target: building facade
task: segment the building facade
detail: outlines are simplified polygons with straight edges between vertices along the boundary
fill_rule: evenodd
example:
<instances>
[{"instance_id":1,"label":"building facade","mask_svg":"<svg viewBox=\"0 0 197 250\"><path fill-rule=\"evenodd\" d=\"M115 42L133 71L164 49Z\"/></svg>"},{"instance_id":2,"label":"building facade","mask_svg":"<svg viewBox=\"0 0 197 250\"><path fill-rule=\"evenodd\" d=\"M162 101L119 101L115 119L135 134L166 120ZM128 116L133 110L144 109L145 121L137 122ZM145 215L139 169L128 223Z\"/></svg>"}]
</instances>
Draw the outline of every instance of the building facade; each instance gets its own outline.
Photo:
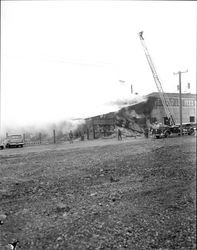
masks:
<instances>
[{"instance_id":1,"label":"building facade","mask_svg":"<svg viewBox=\"0 0 197 250\"><path fill-rule=\"evenodd\" d=\"M109 135L113 133L115 129L115 114L116 113L112 112L111 113L100 115L92 117L85 119L86 124L87 128L87 138L90 139L95 139L100 137Z\"/></svg>"},{"instance_id":2,"label":"building facade","mask_svg":"<svg viewBox=\"0 0 197 250\"><path fill-rule=\"evenodd\" d=\"M192 94L186 93L188 94L182 94L182 122L185 123L196 123L196 94ZM166 124L168 123L168 120L166 116L165 111L158 92L154 92L150 94L146 97L154 97L155 99L155 103L151 113L151 120L153 121L157 121L161 123ZM180 106L179 93L166 93L169 99L171 105L170 106L171 111L172 109L172 114L176 124L180 124Z\"/></svg>"},{"instance_id":3,"label":"building facade","mask_svg":"<svg viewBox=\"0 0 197 250\"><path fill-rule=\"evenodd\" d=\"M139 132L144 130L148 125L148 124L156 122L168 125L169 121L167 117L161 100L158 92L154 92L146 96L147 100L143 102L137 103L123 108L116 112L112 112L105 114L92 117L85 119L87 128L87 139L94 139L98 138L102 136L107 136L114 133L116 126L124 127ZM182 94L182 124L187 123L196 124L196 94ZM170 103L170 108L172 111L172 115L176 124L180 124L180 108L179 93L164 93L168 96Z\"/></svg>"}]
</instances>

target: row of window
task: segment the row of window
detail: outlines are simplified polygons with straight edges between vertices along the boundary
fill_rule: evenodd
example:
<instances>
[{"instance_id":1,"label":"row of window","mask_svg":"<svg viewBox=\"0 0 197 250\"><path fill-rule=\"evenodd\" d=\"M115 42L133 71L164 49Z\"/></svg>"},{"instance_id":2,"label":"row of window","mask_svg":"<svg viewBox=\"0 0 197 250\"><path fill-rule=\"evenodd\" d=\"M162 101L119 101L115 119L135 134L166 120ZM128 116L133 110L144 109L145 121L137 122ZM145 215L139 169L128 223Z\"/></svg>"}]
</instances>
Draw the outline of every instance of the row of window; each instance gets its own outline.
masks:
<instances>
[{"instance_id":1,"label":"row of window","mask_svg":"<svg viewBox=\"0 0 197 250\"><path fill-rule=\"evenodd\" d=\"M187 99L182 99L182 105L188 107L194 107L195 105L195 100ZM169 98L169 99L171 106L179 106L179 99L177 98ZM161 100L159 99L157 99L155 103L156 106L163 106Z\"/></svg>"},{"instance_id":2,"label":"row of window","mask_svg":"<svg viewBox=\"0 0 197 250\"><path fill-rule=\"evenodd\" d=\"M195 106L195 101L193 100L189 100L185 99L187 100L183 100L183 106Z\"/></svg>"},{"instance_id":3,"label":"row of window","mask_svg":"<svg viewBox=\"0 0 197 250\"><path fill-rule=\"evenodd\" d=\"M189 118L189 122L195 122L195 116L190 116ZM157 118L155 117L151 117L150 121L151 123L155 123L157 120ZM164 124L167 124L168 118L166 117L164 117Z\"/></svg>"}]
</instances>

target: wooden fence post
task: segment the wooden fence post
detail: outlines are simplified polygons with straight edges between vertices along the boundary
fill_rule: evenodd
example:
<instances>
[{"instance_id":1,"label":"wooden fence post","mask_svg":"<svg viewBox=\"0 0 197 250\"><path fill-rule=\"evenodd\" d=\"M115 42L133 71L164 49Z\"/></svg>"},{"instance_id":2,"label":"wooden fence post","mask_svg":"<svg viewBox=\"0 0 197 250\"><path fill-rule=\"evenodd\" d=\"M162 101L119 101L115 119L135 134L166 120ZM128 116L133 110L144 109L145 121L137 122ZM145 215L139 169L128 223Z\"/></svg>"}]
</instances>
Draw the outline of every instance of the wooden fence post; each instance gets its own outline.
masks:
<instances>
[{"instance_id":1,"label":"wooden fence post","mask_svg":"<svg viewBox=\"0 0 197 250\"><path fill-rule=\"evenodd\" d=\"M89 129L87 127L87 140L89 140Z\"/></svg>"},{"instance_id":2,"label":"wooden fence post","mask_svg":"<svg viewBox=\"0 0 197 250\"><path fill-rule=\"evenodd\" d=\"M53 133L54 145L56 143L56 139L55 130L54 128Z\"/></svg>"},{"instance_id":3,"label":"wooden fence post","mask_svg":"<svg viewBox=\"0 0 197 250\"><path fill-rule=\"evenodd\" d=\"M42 138L40 137L42 137L40 132L39 135L39 140L41 145L41 142Z\"/></svg>"},{"instance_id":4,"label":"wooden fence post","mask_svg":"<svg viewBox=\"0 0 197 250\"><path fill-rule=\"evenodd\" d=\"M92 131L93 139L95 139L95 135L94 124L92 127Z\"/></svg>"}]
</instances>

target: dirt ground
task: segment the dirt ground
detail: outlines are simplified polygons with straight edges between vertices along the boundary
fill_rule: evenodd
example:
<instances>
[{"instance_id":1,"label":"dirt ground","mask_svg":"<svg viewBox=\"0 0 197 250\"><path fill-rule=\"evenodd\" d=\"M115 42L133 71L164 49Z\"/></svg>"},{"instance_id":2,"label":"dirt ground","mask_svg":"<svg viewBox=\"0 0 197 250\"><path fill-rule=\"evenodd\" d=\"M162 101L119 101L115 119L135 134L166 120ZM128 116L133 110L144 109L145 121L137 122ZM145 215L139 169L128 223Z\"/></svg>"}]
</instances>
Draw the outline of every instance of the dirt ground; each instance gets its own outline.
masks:
<instances>
[{"instance_id":1,"label":"dirt ground","mask_svg":"<svg viewBox=\"0 0 197 250\"><path fill-rule=\"evenodd\" d=\"M131 249L135 250L152 249L176 249L181 250L196 249L196 202L195 198L196 190L196 136L191 136L155 140L142 138L129 138L119 142L117 139L76 142L71 145L67 143L55 145L41 145L14 149L7 149L0 151L0 249L7 249L7 245L14 239L19 239L18 249L36 250L59 249L90 249Z\"/></svg>"}]
</instances>

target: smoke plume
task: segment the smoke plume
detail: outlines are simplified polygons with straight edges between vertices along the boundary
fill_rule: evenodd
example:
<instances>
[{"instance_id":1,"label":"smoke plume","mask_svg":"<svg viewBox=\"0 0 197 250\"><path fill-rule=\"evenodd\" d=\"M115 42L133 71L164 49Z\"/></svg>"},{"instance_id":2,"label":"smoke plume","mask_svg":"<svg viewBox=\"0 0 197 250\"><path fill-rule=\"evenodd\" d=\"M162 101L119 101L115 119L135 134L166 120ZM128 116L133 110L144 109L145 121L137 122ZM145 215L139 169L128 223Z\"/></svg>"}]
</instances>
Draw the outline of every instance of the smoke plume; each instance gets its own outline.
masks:
<instances>
[{"instance_id":1,"label":"smoke plume","mask_svg":"<svg viewBox=\"0 0 197 250\"><path fill-rule=\"evenodd\" d=\"M123 107L118 111L116 113L116 119L119 126L121 126L140 132L142 132L145 127L149 126L150 122L151 114L153 108L155 104L155 97L151 97L145 98L136 99L136 101L139 101L129 106Z\"/></svg>"},{"instance_id":2,"label":"smoke plume","mask_svg":"<svg viewBox=\"0 0 197 250\"><path fill-rule=\"evenodd\" d=\"M118 99L114 101L111 101L109 104L109 105L116 106L119 108L122 108L130 105L134 105L142 102L146 102L147 101L147 97L138 95L139 94L134 94L136 95L131 95L131 98L124 98Z\"/></svg>"},{"instance_id":3,"label":"smoke plume","mask_svg":"<svg viewBox=\"0 0 197 250\"><path fill-rule=\"evenodd\" d=\"M61 135L68 134L70 130L74 130L78 128L78 126L83 124L84 122L84 120L78 119L74 120L70 119L70 120L61 121L53 123L48 123L40 125L36 125L20 126L9 126L5 127L3 131L4 137L6 136L6 132L9 135L14 134L27 134L33 136L34 136L40 133L43 135L41 136L50 137L53 135L53 130L55 130L56 134L57 135Z\"/></svg>"}]
</instances>

